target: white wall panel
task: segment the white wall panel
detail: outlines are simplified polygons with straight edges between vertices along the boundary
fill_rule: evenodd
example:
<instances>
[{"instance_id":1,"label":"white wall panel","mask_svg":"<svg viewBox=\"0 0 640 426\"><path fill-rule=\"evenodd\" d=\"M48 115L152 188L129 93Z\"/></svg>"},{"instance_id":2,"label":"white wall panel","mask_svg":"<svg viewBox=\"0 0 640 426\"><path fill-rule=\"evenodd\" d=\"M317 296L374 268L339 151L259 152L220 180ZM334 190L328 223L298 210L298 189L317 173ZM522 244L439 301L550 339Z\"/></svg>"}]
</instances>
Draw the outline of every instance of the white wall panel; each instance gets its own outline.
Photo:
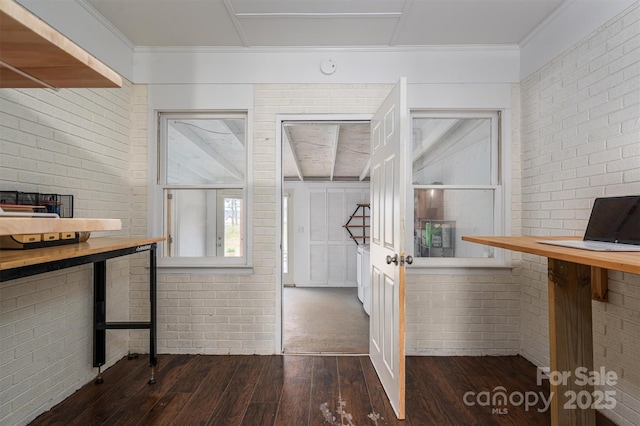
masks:
<instances>
[{"instance_id":1,"label":"white wall panel","mask_svg":"<svg viewBox=\"0 0 640 426\"><path fill-rule=\"evenodd\" d=\"M343 227L359 203L367 202L369 195L369 182L326 182L322 183L286 182L285 189L293 190L294 214L294 245L292 249L297 255L294 267L294 281L297 286L356 286L356 252L357 246ZM353 219L359 223L362 219Z\"/></svg>"},{"instance_id":2,"label":"white wall panel","mask_svg":"<svg viewBox=\"0 0 640 426\"><path fill-rule=\"evenodd\" d=\"M342 242L346 240L347 234L346 230L343 227L348 217L345 201L345 191L341 190L337 191L333 190L327 190L327 197L327 240L330 241L338 241Z\"/></svg>"},{"instance_id":3,"label":"white wall panel","mask_svg":"<svg viewBox=\"0 0 640 426\"><path fill-rule=\"evenodd\" d=\"M309 233L309 240L313 242L325 242L327 238L327 214L328 212L326 196L326 192L324 191L311 191L309 197L309 222L310 226Z\"/></svg>"},{"instance_id":4,"label":"white wall panel","mask_svg":"<svg viewBox=\"0 0 640 426\"><path fill-rule=\"evenodd\" d=\"M494 83L517 82L519 74L519 51L517 47L440 47L434 48L329 49L254 49L250 51L237 49L136 49L134 61L134 82L139 83L155 84L216 83L235 84L258 83L279 84L320 83L394 83L402 76L407 76L410 83ZM327 76L320 71L320 63L330 57L336 64L337 68L334 74Z\"/></svg>"}]
</instances>

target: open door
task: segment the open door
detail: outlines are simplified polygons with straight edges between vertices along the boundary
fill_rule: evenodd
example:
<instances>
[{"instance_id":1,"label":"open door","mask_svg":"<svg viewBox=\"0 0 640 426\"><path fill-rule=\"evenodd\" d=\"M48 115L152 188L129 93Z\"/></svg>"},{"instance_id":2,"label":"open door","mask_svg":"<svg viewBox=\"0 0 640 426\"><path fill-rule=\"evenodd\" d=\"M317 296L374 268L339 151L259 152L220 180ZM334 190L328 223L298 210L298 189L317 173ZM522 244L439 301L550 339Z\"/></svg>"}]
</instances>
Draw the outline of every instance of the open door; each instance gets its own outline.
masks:
<instances>
[{"instance_id":1,"label":"open door","mask_svg":"<svg viewBox=\"0 0 640 426\"><path fill-rule=\"evenodd\" d=\"M374 116L371 122L371 243L370 247L371 261L371 280L372 302L370 318L370 334L369 349L370 357L390 401L399 419L405 419L405 390L404 313L405 199L405 147L410 133L408 127L408 113L406 99L406 78L402 77Z\"/></svg>"}]
</instances>

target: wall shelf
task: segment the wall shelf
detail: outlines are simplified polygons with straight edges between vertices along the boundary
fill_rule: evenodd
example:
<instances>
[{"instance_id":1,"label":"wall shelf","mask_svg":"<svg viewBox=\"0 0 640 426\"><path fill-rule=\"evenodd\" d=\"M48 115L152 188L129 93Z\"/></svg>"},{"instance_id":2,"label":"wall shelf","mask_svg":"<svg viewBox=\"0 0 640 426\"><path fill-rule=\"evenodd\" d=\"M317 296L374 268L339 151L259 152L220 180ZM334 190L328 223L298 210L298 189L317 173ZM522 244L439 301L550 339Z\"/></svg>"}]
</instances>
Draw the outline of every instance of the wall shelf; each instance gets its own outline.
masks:
<instances>
[{"instance_id":1,"label":"wall shelf","mask_svg":"<svg viewBox=\"0 0 640 426\"><path fill-rule=\"evenodd\" d=\"M117 73L13 0L0 0L0 88L118 88L122 86L122 79Z\"/></svg>"},{"instance_id":2,"label":"wall shelf","mask_svg":"<svg viewBox=\"0 0 640 426\"><path fill-rule=\"evenodd\" d=\"M368 220L369 216L367 212L371 205L367 203L358 203L356 208L352 215L349 218L347 222L343 227L347 230L351 239L358 245L361 244L357 241L360 240L362 244L366 244L366 240L370 238L367 232L369 225ZM351 223L352 219L357 219L361 220L361 223ZM354 228L354 232L350 231Z\"/></svg>"}]
</instances>

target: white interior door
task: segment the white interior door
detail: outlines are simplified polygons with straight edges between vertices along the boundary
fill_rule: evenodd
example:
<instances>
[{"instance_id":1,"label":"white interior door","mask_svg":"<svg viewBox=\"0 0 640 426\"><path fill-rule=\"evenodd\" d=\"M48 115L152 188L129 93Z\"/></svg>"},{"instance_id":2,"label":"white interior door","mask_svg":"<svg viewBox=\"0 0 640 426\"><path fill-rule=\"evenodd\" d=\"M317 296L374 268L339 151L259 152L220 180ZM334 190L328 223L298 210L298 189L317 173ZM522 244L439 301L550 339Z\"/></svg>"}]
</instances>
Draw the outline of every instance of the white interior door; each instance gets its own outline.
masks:
<instances>
[{"instance_id":1,"label":"white interior door","mask_svg":"<svg viewBox=\"0 0 640 426\"><path fill-rule=\"evenodd\" d=\"M407 128L408 113L406 101L406 78L402 77L373 118L371 124L372 145L371 154L371 279L372 303L370 317L370 357L390 401L399 419L404 419L405 412L404 296L405 204L405 182L403 170L406 166L405 145L410 133Z\"/></svg>"}]
</instances>

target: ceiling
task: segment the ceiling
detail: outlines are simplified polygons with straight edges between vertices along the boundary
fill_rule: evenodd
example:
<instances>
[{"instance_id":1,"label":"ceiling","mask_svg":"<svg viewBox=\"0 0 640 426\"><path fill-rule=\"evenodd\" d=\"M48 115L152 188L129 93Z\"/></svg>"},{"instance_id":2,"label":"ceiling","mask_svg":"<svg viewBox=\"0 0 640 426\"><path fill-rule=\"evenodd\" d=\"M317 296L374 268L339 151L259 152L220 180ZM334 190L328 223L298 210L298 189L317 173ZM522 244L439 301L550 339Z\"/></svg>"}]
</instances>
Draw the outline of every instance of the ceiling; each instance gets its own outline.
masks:
<instances>
[{"instance_id":1,"label":"ceiling","mask_svg":"<svg viewBox=\"0 0 640 426\"><path fill-rule=\"evenodd\" d=\"M521 42L565 1L563 0L77 0L124 40L134 47L175 48L179 47L238 48L361 48L475 45L515 45ZM283 134L283 174L286 180L368 180L369 140L369 123L295 123L285 123Z\"/></svg>"},{"instance_id":2,"label":"ceiling","mask_svg":"<svg viewBox=\"0 0 640 426\"><path fill-rule=\"evenodd\" d=\"M561 4L563 0L143 0L77 0L103 17L105 22L121 33L133 46L146 46L281 47L408 46L518 44Z\"/></svg>"},{"instance_id":3,"label":"ceiling","mask_svg":"<svg viewBox=\"0 0 640 426\"><path fill-rule=\"evenodd\" d=\"M328 181L364 180L369 177L370 138L370 122L327 122L283 122L283 176L285 180Z\"/></svg>"}]
</instances>

